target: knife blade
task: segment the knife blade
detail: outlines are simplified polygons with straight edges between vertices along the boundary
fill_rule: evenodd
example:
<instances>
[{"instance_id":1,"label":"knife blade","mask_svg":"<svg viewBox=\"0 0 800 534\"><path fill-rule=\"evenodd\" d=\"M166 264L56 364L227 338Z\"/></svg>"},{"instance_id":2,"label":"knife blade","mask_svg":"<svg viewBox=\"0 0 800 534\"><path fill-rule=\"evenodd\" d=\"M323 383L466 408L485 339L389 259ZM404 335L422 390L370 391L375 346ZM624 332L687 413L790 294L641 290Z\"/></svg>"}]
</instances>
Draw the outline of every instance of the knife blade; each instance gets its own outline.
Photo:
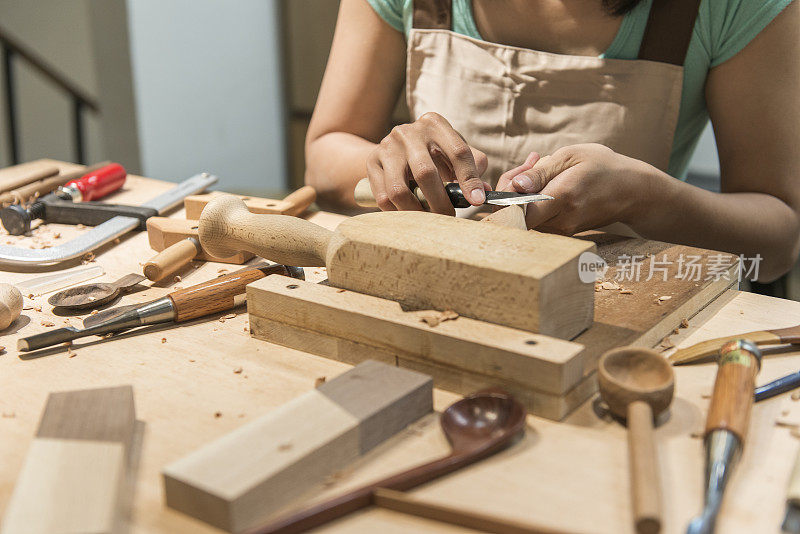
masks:
<instances>
[{"instance_id":1,"label":"knife blade","mask_svg":"<svg viewBox=\"0 0 800 534\"><path fill-rule=\"evenodd\" d=\"M484 204L488 204L502 206L519 205L546 200L553 200L552 196L541 194L529 194L501 191L487 191ZM356 186L354 193L355 200L358 205L364 207L377 207L377 203L371 189L368 178L363 178ZM454 182L445 184L445 189L453 206L457 208L466 208L472 206L465 197L459 183ZM408 186L423 206L428 209L428 203L423 193L416 183L411 181Z\"/></svg>"}]
</instances>

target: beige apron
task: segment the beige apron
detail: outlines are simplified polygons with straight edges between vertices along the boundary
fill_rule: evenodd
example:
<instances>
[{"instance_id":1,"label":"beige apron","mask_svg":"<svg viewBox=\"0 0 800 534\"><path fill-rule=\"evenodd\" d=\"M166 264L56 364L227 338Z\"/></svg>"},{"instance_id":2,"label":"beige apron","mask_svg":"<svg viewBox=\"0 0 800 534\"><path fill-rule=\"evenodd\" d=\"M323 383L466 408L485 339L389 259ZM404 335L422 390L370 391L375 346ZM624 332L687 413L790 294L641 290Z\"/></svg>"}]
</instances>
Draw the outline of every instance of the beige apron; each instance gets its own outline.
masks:
<instances>
[{"instance_id":1,"label":"beige apron","mask_svg":"<svg viewBox=\"0 0 800 534\"><path fill-rule=\"evenodd\" d=\"M667 171L681 98L684 60L700 0L654 0L638 60L625 60L549 53L480 41L450 31L451 0L414 0L414 26L408 38L407 73L407 100L414 120L430 110L445 117L470 145L486 153L490 164L484 178L494 186L503 172L522 163L533 150L546 156L561 147L581 143L601 143L620 153L649 163Z\"/></svg>"}]
</instances>

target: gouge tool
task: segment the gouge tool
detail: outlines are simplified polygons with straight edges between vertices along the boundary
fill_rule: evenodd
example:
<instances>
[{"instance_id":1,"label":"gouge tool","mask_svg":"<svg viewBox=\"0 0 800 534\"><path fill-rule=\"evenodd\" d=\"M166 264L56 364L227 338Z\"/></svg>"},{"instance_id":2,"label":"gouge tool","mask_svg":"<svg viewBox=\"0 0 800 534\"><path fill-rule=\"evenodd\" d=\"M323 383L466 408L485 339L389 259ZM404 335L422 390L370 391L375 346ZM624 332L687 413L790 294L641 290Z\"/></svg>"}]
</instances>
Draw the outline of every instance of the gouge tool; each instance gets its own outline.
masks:
<instances>
[{"instance_id":1,"label":"gouge tool","mask_svg":"<svg viewBox=\"0 0 800 534\"><path fill-rule=\"evenodd\" d=\"M519 205L546 200L553 200L552 196L541 194L524 194L512 192L494 191L487 191L485 204L502 206ZM354 193L354 197L357 204L363 207L377 207L377 203L370 186L368 178L364 178L357 183ZM467 208L472 206L466 199L458 183L453 182L445 184L445 189L454 207L459 208ZM429 207L422 191L415 182L411 181L408 186L424 207Z\"/></svg>"},{"instance_id":2,"label":"gouge tool","mask_svg":"<svg viewBox=\"0 0 800 534\"><path fill-rule=\"evenodd\" d=\"M57 329L19 339L18 351L31 351L90 336L119 332L142 326L165 323L182 322L233 308L243 301L246 285L271 274L280 274L304 280L303 268L263 263L212 280L198 285L175 291L159 299L128 309L101 322L82 329L71 327Z\"/></svg>"},{"instance_id":3,"label":"gouge tool","mask_svg":"<svg viewBox=\"0 0 800 534\"><path fill-rule=\"evenodd\" d=\"M757 331L708 340L683 349L679 349L668 358L671 363L675 365L692 363L714 357L717 353L719 347L725 343L736 339L745 338L757 346L779 345L786 344L800 344L800 325L790 327L770 330Z\"/></svg>"},{"instance_id":4,"label":"gouge tool","mask_svg":"<svg viewBox=\"0 0 800 534\"><path fill-rule=\"evenodd\" d=\"M51 265L77 258L130 231L142 226L142 220L136 217L121 215L117 215L62 245L41 249L30 249L0 245L0 265ZM203 173L194 176L178 184L166 192L137 207L143 209L151 209L158 213L163 213L181 203L185 197L202 191L217 181L217 177L207 173Z\"/></svg>"},{"instance_id":5,"label":"gouge tool","mask_svg":"<svg viewBox=\"0 0 800 534\"><path fill-rule=\"evenodd\" d=\"M754 400L753 394L755 377L761 367L761 351L755 344L744 338L726 343L720 350L717 374L707 417L705 430L706 468L705 506L702 514L691 521L686 534L712 534L715 530L716 521L722 502L724 490L741 453L748 429L750 414Z\"/></svg>"}]
</instances>

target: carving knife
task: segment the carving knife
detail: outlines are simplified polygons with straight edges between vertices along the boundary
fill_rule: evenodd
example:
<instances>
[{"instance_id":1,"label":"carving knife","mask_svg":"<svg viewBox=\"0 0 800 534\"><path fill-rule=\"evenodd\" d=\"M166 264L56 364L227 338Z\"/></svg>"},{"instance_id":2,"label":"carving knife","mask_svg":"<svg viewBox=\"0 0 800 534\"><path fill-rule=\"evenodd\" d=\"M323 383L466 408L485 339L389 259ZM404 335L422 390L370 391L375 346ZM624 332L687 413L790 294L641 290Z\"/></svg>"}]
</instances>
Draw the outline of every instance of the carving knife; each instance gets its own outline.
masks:
<instances>
[{"instance_id":1,"label":"carving knife","mask_svg":"<svg viewBox=\"0 0 800 534\"><path fill-rule=\"evenodd\" d=\"M746 338L757 346L791 344L800 344L800 324L792 327L753 332L709 340L694 345L690 347L678 350L667 359L674 365L687 364L717 356L719 347L727 342L742 338Z\"/></svg>"},{"instance_id":2,"label":"carving knife","mask_svg":"<svg viewBox=\"0 0 800 534\"><path fill-rule=\"evenodd\" d=\"M82 329L71 327L57 329L18 339L18 350L24 352L31 351L85 337L118 332L142 326L165 323L182 322L233 308L243 301L246 285L271 274L280 274L304 280L303 268L262 263L214 279L207 282L176 291L156 300L129 308L102 321Z\"/></svg>"},{"instance_id":3,"label":"carving knife","mask_svg":"<svg viewBox=\"0 0 800 534\"><path fill-rule=\"evenodd\" d=\"M496 191L487 191L485 204L502 206L519 205L546 200L553 200L552 196L541 194L523 194L514 192ZM357 183L354 193L354 197L357 204L363 207L377 207L376 201L372 193L368 178L364 178ZM471 206L465 197L458 182L446 183L444 188L454 207L459 208L466 208ZM422 192L415 182L411 181L409 187L425 208L429 207Z\"/></svg>"}]
</instances>

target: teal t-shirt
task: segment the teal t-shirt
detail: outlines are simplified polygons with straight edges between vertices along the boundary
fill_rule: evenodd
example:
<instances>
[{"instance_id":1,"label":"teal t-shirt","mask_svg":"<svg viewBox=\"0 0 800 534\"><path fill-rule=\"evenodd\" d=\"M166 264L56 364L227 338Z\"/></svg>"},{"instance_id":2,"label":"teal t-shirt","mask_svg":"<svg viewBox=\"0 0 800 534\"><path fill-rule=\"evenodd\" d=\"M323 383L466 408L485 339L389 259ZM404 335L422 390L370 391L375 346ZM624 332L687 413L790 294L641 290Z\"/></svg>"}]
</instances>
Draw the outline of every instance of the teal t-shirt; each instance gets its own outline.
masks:
<instances>
[{"instance_id":1,"label":"teal t-shirt","mask_svg":"<svg viewBox=\"0 0 800 534\"><path fill-rule=\"evenodd\" d=\"M704 89L707 74L710 69L728 60L741 50L770 22L789 4L792 0L702 0L685 61L682 97L678 121L669 164L669 175L685 179L687 166L699 138L709 119L705 100ZM653 0L644 0L625 16L616 37L602 57L620 59L636 59L644 33L649 13ZM413 0L367 0L373 8L389 25L407 35L412 27L413 11ZM471 0L452 0L453 31L477 39L482 39L474 20Z\"/></svg>"}]
</instances>

